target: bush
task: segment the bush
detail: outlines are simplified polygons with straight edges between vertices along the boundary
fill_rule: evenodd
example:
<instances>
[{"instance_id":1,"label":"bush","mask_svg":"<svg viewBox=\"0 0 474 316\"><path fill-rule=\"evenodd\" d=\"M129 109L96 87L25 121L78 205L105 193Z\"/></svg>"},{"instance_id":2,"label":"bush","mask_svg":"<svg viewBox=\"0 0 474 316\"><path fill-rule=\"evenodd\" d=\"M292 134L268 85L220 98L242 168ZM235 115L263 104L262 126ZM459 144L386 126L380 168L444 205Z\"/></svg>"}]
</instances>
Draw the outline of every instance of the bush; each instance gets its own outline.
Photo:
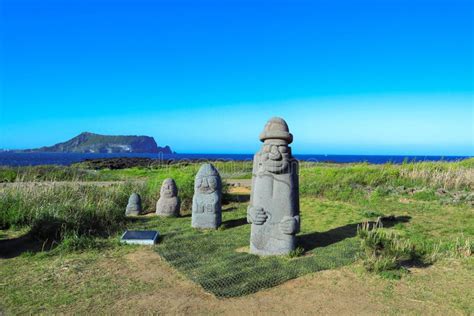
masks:
<instances>
[{"instance_id":1,"label":"bush","mask_svg":"<svg viewBox=\"0 0 474 316\"><path fill-rule=\"evenodd\" d=\"M288 254L288 256L290 259L299 257L303 255L304 255L304 248L299 246L300 247L297 247Z\"/></svg>"},{"instance_id":2,"label":"bush","mask_svg":"<svg viewBox=\"0 0 474 316\"><path fill-rule=\"evenodd\" d=\"M420 256L411 242L402 238L394 232L383 229L380 224L374 224L371 230L369 222L364 224L359 226L358 225L357 234L361 241L362 250L361 257L363 264L367 271L379 273L394 270L403 269L403 264L411 262L414 262L420 258Z\"/></svg>"},{"instance_id":3,"label":"bush","mask_svg":"<svg viewBox=\"0 0 474 316\"><path fill-rule=\"evenodd\" d=\"M17 172L12 168L7 168L4 167L0 168L0 183L10 182L14 182L16 180L17 176Z\"/></svg>"}]
</instances>

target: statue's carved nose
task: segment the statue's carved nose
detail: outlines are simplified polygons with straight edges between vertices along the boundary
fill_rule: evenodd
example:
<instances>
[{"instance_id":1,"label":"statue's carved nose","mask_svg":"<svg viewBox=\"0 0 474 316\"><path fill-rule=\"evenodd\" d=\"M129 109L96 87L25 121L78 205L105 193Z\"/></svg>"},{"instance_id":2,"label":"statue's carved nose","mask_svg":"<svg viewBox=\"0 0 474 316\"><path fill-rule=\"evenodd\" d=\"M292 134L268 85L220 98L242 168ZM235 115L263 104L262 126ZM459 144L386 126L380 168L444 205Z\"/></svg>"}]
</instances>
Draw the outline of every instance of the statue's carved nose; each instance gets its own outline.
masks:
<instances>
[{"instance_id":1,"label":"statue's carved nose","mask_svg":"<svg viewBox=\"0 0 474 316\"><path fill-rule=\"evenodd\" d=\"M272 160L277 160L281 159L281 154L278 150L276 146L272 146L271 153L269 154L269 158Z\"/></svg>"}]
</instances>

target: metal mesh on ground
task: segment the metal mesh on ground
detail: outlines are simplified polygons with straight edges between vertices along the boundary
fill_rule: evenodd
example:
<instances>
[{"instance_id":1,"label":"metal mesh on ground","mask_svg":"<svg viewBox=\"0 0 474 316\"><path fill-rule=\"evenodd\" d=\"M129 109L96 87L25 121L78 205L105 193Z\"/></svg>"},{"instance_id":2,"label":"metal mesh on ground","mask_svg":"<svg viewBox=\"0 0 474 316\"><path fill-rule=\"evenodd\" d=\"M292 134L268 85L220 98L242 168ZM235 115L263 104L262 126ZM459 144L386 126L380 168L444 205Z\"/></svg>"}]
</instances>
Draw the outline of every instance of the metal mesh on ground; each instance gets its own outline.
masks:
<instances>
[{"instance_id":1,"label":"metal mesh on ground","mask_svg":"<svg viewBox=\"0 0 474 316\"><path fill-rule=\"evenodd\" d=\"M243 219L241 225L227 228L224 221L223 229L212 231L201 231L185 228L164 232L162 241L156 251L173 266L189 278L200 285L207 291L212 293L218 297L233 297L247 295L263 289L272 287L294 278L310 273L322 270L335 268L349 264L353 262L359 249L359 243L353 238L335 238L335 242L323 247L317 247L317 241L314 249L308 249L303 257L291 258L283 256L271 257L260 257L238 250L249 245L250 225L243 225ZM236 214L223 214L228 217Z\"/></svg>"}]
</instances>

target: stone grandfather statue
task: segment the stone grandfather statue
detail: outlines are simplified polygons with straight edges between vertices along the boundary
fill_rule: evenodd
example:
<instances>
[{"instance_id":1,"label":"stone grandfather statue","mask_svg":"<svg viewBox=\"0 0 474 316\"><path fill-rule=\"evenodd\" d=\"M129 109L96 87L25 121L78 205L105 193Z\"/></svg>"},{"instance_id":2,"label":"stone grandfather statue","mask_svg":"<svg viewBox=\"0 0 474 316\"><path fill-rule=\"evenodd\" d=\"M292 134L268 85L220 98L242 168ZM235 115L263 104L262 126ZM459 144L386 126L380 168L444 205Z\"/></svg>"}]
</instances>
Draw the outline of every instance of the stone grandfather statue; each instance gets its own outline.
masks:
<instances>
[{"instance_id":1,"label":"stone grandfather statue","mask_svg":"<svg viewBox=\"0 0 474 316\"><path fill-rule=\"evenodd\" d=\"M141 214L142 212L142 206L141 199L140 195L136 193L132 193L130 197L129 198L128 203L126 207L126 216L136 216Z\"/></svg>"},{"instance_id":2,"label":"stone grandfather statue","mask_svg":"<svg viewBox=\"0 0 474 316\"><path fill-rule=\"evenodd\" d=\"M180 200L178 196L178 190L175 182L172 178L168 178L163 181L160 192L160 197L156 205L156 214L160 216L175 217L179 217L180 204Z\"/></svg>"},{"instance_id":3,"label":"stone grandfather statue","mask_svg":"<svg viewBox=\"0 0 474 316\"><path fill-rule=\"evenodd\" d=\"M192 227L204 229L213 229L217 228L221 225L222 217L221 205L222 185L220 176L216 168L211 164L207 163L202 165L195 178L192 211Z\"/></svg>"},{"instance_id":4,"label":"stone grandfather statue","mask_svg":"<svg viewBox=\"0 0 474 316\"><path fill-rule=\"evenodd\" d=\"M247 220L251 224L250 252L259 255L278 255L287 254L296 248L296 234L300 230L299 203L298 162L293 157L289 145L293 139L286 123L283 119L275 117L269 120L259 138L263 143L260 151L255 154L253 162L251 198L247 213Z\"/></svg>"}]
</instances>

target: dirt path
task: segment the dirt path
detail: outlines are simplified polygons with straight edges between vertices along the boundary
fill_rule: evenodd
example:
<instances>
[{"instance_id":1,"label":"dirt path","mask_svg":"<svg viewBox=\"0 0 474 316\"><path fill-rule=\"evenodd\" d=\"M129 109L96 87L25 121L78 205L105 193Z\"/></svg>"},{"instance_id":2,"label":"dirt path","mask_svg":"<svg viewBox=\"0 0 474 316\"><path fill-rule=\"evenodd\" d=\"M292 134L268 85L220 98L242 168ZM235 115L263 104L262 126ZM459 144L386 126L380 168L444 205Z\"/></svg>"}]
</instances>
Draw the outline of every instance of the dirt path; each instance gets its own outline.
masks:
<instances>
[{"instance_id":1,"label":"dirt path","mask_svg":"<svg viewBox=\"0 0 474 316\"><path fill-rule=\"evenodd\" d=\"M243 187L250 188L251 186L251 179L224 179L224 181L232 187Z\"/></svg>"},{"instance_id":2,"label":"dirt path","mask_svg":"<svg viewBox=\"0 0 474 316\"><path fill-rule=\"evenodd\" d=\"M200 287L181 275L160 258L152 249L141 249L126 256L127 266L108 265L107 270L113 269L119 275L123 273L131 273L133 277L141 280L158 284L157 288L151 293L124 298L115 302L111 308L110 313L126 313L205 314L230 314L234 315L251 314L324 314L328 315L379 314L383 311L383 305L375 302L367 295L367 291L373 290L353 273L345 269L325 271L289 281L279 286L250 295L242 297L229 299L219 299L207 293ZM138 266L147 268L145 269L133 269Z\"/></svg>"},{"instance_id":3,"label":"dirt path","mask_svg":"<svg viewBox=\"0 0 474 316\"><path fill-rule=\"evenodd\" d=\"M102 308L101 312L124 314L156 314L177 314L204 315L215 314L238 315L253 315L257 314L272 315L278 314L293 315L317 314L322 315L361 315L400 314L425 314L434 315L463 314L458 310L453 308L443 296L446 291L454 291L469 288L469 271L465 272L463 284L451 275L446 275L446 267L431 267L423 269L413 269L410 276L400 281L387 280L376 276L358 275L353 268L348 267L314 273L286 282L281 285L246 296L227 299L219 299L208 293L172 268L150 248L141 248L124 257L125 264L118 265L110 261L101 263L103 267L119 276L125 273L135 278L155 285L151 292L137 294L131 297L125 297L116 301L105 312ZM429 298L440 296L441 302L435 302ZM459 274L458 269L452 269L453 273ZM419 283L423 279L423 286Z\"/></svg>"}]
</instances>

